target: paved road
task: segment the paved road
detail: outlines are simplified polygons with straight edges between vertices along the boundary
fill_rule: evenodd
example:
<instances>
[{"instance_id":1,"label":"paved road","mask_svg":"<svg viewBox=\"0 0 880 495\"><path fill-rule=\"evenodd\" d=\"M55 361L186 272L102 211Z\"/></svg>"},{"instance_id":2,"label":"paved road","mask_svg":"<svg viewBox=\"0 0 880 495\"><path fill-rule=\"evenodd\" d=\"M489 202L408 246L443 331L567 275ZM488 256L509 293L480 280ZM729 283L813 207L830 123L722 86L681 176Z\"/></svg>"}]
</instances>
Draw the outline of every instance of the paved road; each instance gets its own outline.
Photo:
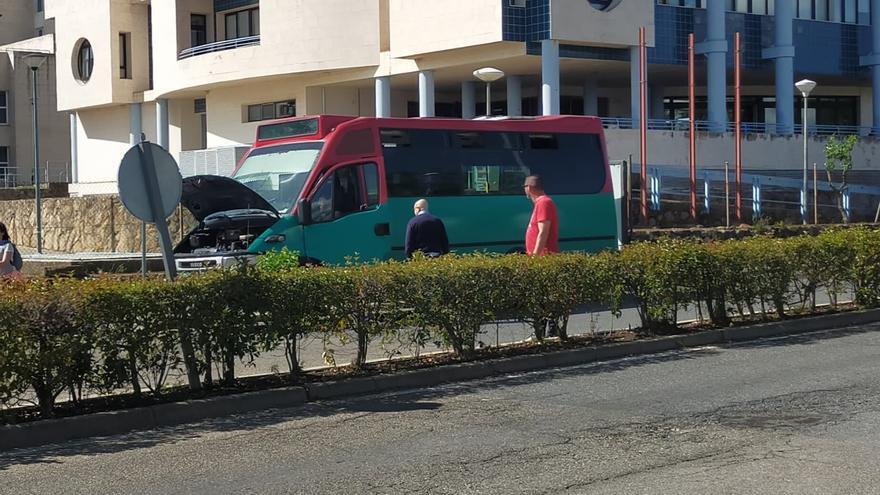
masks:
<instances>
[{"instance_id":1,"label":"paved road","mask_svg":"<svg viewBox=\"0 0 880 495\"><path fill-rule=\"evenodd\" d=\"M877 493L880 477L880 379L876 376L880 355L880 324L840 332L811 334L721 347L710 347L497 378L416 391L331 402L142 433L0 454L0 493L466 493L791 493Z\"/></svg>"}]
</instances>

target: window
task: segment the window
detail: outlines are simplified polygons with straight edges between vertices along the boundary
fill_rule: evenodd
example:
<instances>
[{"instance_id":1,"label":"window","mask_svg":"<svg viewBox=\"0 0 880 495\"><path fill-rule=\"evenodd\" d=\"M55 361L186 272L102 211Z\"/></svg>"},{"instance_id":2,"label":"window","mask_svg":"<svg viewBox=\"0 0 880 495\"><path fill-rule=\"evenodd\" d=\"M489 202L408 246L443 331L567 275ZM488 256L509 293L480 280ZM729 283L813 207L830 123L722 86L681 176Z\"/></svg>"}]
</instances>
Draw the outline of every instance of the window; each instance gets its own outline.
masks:
<instances>
[{"instance_id":1,"label":"window","mask_svg":"<svg viewBox=\"0 0 880 495\"><path fill-rule=\"evenodd\" d=\"M4 90L0 90L0 125L8 124L8 93Z\"/></svg>"},{"instance_id":2,"label":"window","mask_svg":"<svg viewBox=\"0 0 880 495\"><path fill-rule=\"evenodd\" d=\"M43 12L44 12L44 0L36 0L36 12L40 13Z\"/></svg>"},{"instance_id":3,"label":"window","mask_svg":"<svg viewBox=\"0 0 880 495\"><path fill-rule=\"evenodd\" d=\"M194 113L199 114L207 113L206 112L206 99L204 98L199 98L194 100Z\"/></svg>"},{"instance_id":4,"label":"window","mask_svg":"<svg viewBox=\"0 0 880 495\"><path fill-rule=\"evenodd\" d=\"M8 157L9 157L9 148L6 146L0 146L0 180L3 180L5 183L10 173Z\"/></svg>"},{"instance_id":5,"label":"window","mask_svg":"<svg viewBox=\"0 0 880 495\"><path fill-rule=\"evenodd\" d=\"M344 216L364 210L367 206L374 206L378 204L378 182L375 164L340 167L326 178L311 198L312 210L311 220L316 223L328 222ZM361 181L361 169L366 180L367 194L366 199L363 194L363 185ZM370 191L371 187L375 192L375 197L371 197Z\"/></svg>"},{"instance_id":6,"label":"window","mask_svg":"<svg viewBox=\"0 0 880 495\"><path fill-rule=\"evenodd\" d=\"M319 157L322 147L322 143L296 143L290 144L257 148L252 150L236 172L233 178L256 192L265 198L280 212L285 212L298 198L308 176Z\"/></svg>"},{"instance_id":7,"label":"window","mask_svg":"<svg viewBox=\"0 0 880 495\"><path fill-rule=\"evenodd\" d=\"M288 100L284 101L248 105L247 110L247 122L251 122L276 119L278 118L291 117L296 115L296 100Z\"/></svg>"},{"instance_id":8,"label":"window","mask_svg":"<svg viewBox=\"0 0 880 495\"><path fill-rule=\"evenodd\" d=\"M200 14L191 14L191 47L195 47L203 45L207 43L207 19L206 15Z\"/></svg>"},{"instance_id":9,"label":"window","mask_svg":"<svg viewBox=\"0 0 880 495\"><path fill-rule=\"evenodd\" d=\"M131 33L119 33L119 41L120 79L132 79L131 64Z\"/></svg>"},{"instance_id":10,"label":"window","mask_svg":"<svg viewBox=\"0 0 880 495\"><path fill-rule=\"evenodd\" d=\"M227 40L258 35L260 34L259 23L259 9L249 9L231 13L225 14L225 34Z\"/></svg>"},{"instance_id":11,"label":"window","mask_svg":"<svg viewBox=\"0 0 880 495\"><path fill-rule=\"evenodd\" d=\"M386 170L386 180L390 196L403 197L481 195L521 195L523 179L530 174L542 174L549 194L591 194L600 191L605 182L604 155L597 135L577 134L450 131L384 129L380 131Z\"/></svg>"},{"instance_id":12,"label":"window","mask_svg":"<svg viewBox=\"0 0 880 495\"><path fill-rule=\"evenodd\" d=\"M80 82L85 83L90 79L92 72L94 61L92 48L89 41L83 38L79 43L76 52L76 57L75 76Z\"/></svg>"},{"instance_id":13,"label":"window","mask_svg":"<svg viewBox=\"0 0 880 495\"><path fill-rule=\"evenodd\" d=\"M375 164L367 164L362 167L366 191L366 205L369 207L373 207L379 205L379 183L377 167Z\"/></svg>"}]
</instances>

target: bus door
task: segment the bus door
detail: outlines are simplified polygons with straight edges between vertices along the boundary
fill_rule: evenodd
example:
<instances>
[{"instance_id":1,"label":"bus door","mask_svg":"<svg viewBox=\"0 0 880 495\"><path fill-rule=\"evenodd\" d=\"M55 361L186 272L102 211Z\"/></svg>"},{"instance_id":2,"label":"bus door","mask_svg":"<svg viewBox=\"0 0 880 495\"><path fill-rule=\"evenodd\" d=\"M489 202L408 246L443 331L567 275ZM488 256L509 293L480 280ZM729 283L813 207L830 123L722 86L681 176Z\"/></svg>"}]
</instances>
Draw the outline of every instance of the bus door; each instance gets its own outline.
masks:
<instances>
[{"instance_id":1,"label":"bus door","mask_svg":"<svg viewBox=\"0 0 880 495\"><path fill-rule=\"evenodd\" d=\"M391 255L391 228L388 208L379 204L379 181L378 168L375 163L358 163L339 166L324 174L311 196L300 205L300 209L305 256L312 260L332 264L346 263L347 258L363 262L386 259Z\"/></svg>"}]
</instances>

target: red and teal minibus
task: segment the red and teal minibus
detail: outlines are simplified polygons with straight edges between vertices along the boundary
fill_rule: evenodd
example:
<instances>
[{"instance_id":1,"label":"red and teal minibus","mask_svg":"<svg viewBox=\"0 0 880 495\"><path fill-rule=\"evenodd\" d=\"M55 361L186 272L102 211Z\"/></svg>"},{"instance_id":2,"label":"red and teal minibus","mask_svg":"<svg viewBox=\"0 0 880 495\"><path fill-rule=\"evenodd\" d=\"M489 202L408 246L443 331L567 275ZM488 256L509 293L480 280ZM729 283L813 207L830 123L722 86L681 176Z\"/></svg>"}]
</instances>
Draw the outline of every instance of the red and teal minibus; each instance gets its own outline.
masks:
<instances>
[{"instance_id":1,"label":"red and teal minibus","mask_svg":"<svg viewBox=\"0 0 880 495\"><path fill-rule=\"evenodd\" d=\"M430 211L444 221L453 253L481 251L505 253L523 252L525 232L532 206L522 187L526 175L541 174L547 192L557 204L560 223L560 248L564 251L594 251L617 248L618 224L603 130L599 118L575 116L470 120L434 118L373 118L323 115L271 121L258 127L255 143L240 160L232 177L198 176L185 179L182 201L199 223L175 249L178 268L182 272L232 264L238 259L284 248L298 252L304 262L338 264L350 259L365 261L403 258L406 225L413 213L412 204L419 198L428 199Z\"/></svg>"}]
</instances>

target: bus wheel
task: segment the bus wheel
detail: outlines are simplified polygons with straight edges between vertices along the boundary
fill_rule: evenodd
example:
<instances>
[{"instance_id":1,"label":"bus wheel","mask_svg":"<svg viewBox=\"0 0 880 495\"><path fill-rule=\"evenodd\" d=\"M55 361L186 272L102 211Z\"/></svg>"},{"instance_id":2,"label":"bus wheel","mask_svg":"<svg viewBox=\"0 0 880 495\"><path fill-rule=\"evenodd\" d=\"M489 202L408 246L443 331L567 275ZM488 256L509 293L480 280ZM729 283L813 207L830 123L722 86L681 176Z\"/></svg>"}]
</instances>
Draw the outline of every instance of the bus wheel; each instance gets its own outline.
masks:
<instances>
[{"instance_id":1,"label":"bus wheel","mask_svg":"<svg viewBox=\"0 0 880 495\"><path fill-rule=\"evenodd\" d=\"M311 266L324 266L324 263L320 260L314 258L308 257L299 257L300 266L308 267Z\"/></svg>"},{"instance_id":2,"label":"bus wheel","mask_svg":"<svg viewBox=\"0 0 880 495\"><path fill-rule=\"evenodd\" d=\"M508 250L506 254L510 255L511 254L526 254L526 251L524 247L518 247Z\"/></svg>"}]
</instances>

